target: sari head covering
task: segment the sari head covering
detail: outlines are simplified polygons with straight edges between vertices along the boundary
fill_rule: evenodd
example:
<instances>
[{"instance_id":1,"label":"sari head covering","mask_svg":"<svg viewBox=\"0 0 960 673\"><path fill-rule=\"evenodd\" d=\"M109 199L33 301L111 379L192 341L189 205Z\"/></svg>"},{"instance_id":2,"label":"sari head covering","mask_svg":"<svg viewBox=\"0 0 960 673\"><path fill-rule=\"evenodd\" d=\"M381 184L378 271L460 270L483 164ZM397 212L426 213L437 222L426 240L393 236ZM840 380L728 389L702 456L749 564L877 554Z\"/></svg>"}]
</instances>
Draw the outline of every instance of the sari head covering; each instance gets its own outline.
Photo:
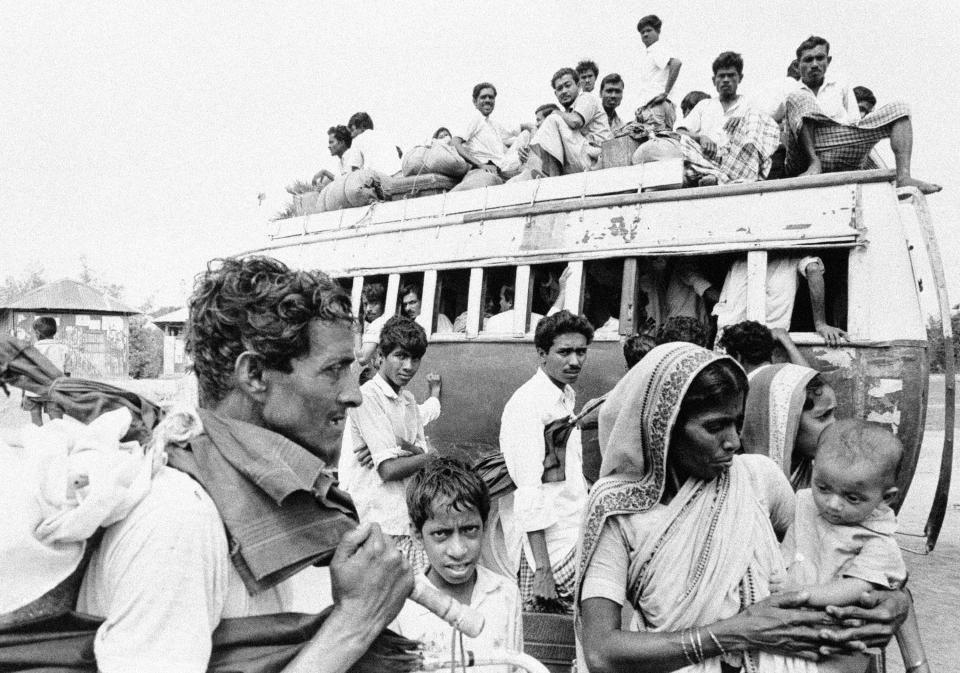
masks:
<instances>
[{"instance_id":1,"label":"sari head covering","mask_svg":"<svg viewBox=\"0 0 960 673\"><path fill-rule=\"evenodd\" d=\"M793 364L774 364L762 367L751 377L741 438L744 452L767 455L779 465L790 479L795 489L804 481L808 482L811 460L802 457L796 469L792 469L793 450L806 397L806 386L819 373L815 369Z\"/></svg>"}]
</instances>

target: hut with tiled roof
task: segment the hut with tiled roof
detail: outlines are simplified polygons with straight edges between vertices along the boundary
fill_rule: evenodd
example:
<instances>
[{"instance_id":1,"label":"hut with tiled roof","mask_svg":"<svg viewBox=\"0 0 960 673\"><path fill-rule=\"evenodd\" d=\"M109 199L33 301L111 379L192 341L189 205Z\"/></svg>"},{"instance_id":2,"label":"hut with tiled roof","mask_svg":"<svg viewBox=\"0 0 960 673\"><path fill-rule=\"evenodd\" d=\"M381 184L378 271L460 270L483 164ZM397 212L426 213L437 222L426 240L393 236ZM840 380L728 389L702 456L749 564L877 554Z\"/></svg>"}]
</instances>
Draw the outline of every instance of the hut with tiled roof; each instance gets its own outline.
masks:
<instances>
[{"instance_id":1,"label":"hut with tiled roof","mask_svg":"<svg viewBox=\"0 0 960 673\"><path fill-rule=\"evenodd\" d=\"M185 352L184 343L184 328L188 315L188 310L185 306L152 319L153 323L164 332L163 353L163 375L168 376L184 373L189 363L189 359Z\"/></svg>"},{"instance_id":2,"label":"hut with tiled roof","mask_svg":"<svg viewBox=\"0 0 960 673\"><path fill-rule=\"evenodd\" d=\"M37 317L44 315L53 317L57 321L58 331L54 338L68 345L72 351L67 367L71 375L87 378L126 378L129 330L129 317L140 312L86 284L70 279L61 279L27 292L0 305L0 332L31 342L35 340L31 325Z\"/></svg>"}]
</instances>

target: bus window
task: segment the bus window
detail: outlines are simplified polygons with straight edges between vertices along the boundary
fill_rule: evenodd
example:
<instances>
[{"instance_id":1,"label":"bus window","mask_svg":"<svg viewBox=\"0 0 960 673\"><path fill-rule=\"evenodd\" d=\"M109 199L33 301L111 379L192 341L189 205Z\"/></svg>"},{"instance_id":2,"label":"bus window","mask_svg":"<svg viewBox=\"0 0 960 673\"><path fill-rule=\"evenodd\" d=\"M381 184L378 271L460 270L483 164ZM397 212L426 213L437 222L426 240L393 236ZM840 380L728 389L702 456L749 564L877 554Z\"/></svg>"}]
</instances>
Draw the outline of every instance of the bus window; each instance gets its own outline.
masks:
<instances>
[{"instance_id":1,"label":"bus window","mask_svg":"<svg viewBox=\"0 0 960 673\"><path fill-rule=\"evenodd\" d=\"M623 284L623 271L624 263L622 259L611 260L589 261L584 263L583 284L583 313L588 319L595 330L595 338L618 338L619 334L621 295Z\"/></svg>"},{"instance_id":2,"label":"bus window","mask_svg":"<svg viewBox=\"0 0 960 673\"><path fill-rule=\"evenodd\" d=\"M827 324L844 330L848 329L847 301L849 249L802 250L803 257L811 256L819 257L823 263L824 306L825 320ZM798 283L789 331L794 332L815 332L813 317L813 307L811 299L810 284L801 277ZM794 255L801 251L793 251Z\"/></svg>"},{"instance_id":3,"label":"bus window","mask_svg":"<svg viewBox=\"0 0 960 673\"><path fill-rule=\"evenodd\" d=\"M384 314L388 279L387 274L364 276L359 314L361 323L368 323Z\"/></svg>"},{"instance_id":4,"label":"bus window","mask_svg":"<svg viewBox=\"0 0 960 673\"><path fill-rule=\"evenodd\" d=\"M423 309L423 301L424 297L423 288L424 274L419 272L413 273L400 274L399 289L397 297L396 313L415 320L419 317Z\"/></svg>"},{"instance_id":5,"label":"bus window","mask_svg":"<svg viewBox=\"0 0 960 673\"><path fill-rule=\"evenodd\" d=\"M531 266L531 312L539 316L544 316L563 307L564 298L560 296L560 279L566 266L564 262L535 265ZM532 325L531 330L536 329Z\"/></svg>"},{"instance_id":6,"label":"bus window","mask_svg":"<svg viewBox=\"0 0 960 673\"><path fill-rule=\"evenodd\" d=\"M498 333L516 333L516 326L515 317L517 310L526 313L526 306L520 306L516 305L517 294L516 290L517 266L493 267L484 269L481 299L482 313L481 330L485 332Z\"/></svg>"},{"instance_id":7,"label":"bus window","mask_svg":"<svg viewBox=\"0 0 960 673\"><path fill-rule=\"evenodd\" d=\"M434 333L466 332L466 322L470 275L470 269L456 269L437 272L436 300L434 304L433 329Z\"/></svg>"}]
</instances>

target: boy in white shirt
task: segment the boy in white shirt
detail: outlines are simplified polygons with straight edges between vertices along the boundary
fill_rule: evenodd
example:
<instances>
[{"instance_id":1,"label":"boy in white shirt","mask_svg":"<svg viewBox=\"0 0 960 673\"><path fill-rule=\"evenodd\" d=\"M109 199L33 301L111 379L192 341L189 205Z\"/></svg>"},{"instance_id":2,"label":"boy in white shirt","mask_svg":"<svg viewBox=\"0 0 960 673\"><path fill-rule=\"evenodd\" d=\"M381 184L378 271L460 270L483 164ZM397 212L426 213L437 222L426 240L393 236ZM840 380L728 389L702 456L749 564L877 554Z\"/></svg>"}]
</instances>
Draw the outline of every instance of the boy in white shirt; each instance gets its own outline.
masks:
<instances>
[{"instance_id":1,"label":"boy in white shirt","mask_svg":"<svg viewBox=\"0 0 960 673\"><path fill-rule=\"evenodd\" d=\"M424 547L429 564L424 573L428 581L443 593L481 613L485 619L484 630L475 638L461 637L454 659L459 659L460 645L472 652L477 660L495 658L497 650L522 651L523 636L520 594L515 582L478 565L485 523L490 507L489 493L485 482L464 464L451 458L432 457L425 468L411 478L406 489L406 505L411 521L411 533ZM391 627L401 635L422 642L427 657L450 661L452 627L425 608L408 601ZM507 672L509 666L488 670Z\"/></svg>"}]
</instances>

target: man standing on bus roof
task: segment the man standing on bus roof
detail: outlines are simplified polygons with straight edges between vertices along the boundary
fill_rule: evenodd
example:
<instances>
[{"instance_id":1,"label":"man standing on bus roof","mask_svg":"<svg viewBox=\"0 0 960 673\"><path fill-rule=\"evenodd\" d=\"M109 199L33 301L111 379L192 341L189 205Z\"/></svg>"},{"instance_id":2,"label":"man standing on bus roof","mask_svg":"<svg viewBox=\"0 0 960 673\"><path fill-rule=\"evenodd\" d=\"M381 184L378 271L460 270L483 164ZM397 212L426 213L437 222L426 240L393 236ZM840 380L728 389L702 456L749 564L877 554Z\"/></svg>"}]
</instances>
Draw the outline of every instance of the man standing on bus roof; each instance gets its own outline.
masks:
<instances>
[{"instance_id":1,"label":"man standing on bus roof","mask_svg":"<svg viewBox=\"0 0 960 673\"><path fill-rule=\"evenodd\" d=\"M656 15L647 15L640 19L637 26L644 48L641 59L640 70L640 108L657 108L670 107L669 112L661 110L659 116L675 118L675 110L669 96L676 81L682 64L680 60L674 56L671 50L660 38L662 22Z\"/></svg>"},{"instance_id":2,"label":"man standing on bus roof","mask_svg":"<svg viewBox=\"0 0 960 673\"><path fill-rule=\"evenodd\" d=\"M779 118L786 117L786 170L788 175L806 175L859 169L872 148L883 138L889 138L895 160L897 187L912 186L927 194L938 192L943 187L911 177L911 166L913 133L909 107L905 103L897 101L878 106L862 118L852 88L827 68L832 62L829 42L821 36L810 36L795 50L799 63L801 82L797 90L789 94L777 112Z\"/></svg>"},{"instance_id":3,"label":"man standing on bus roof","mask_svg":"<svg viewBox=\"0 0 960 673\"><path fill-rule=\"evenodd\" d=\"M545 426L554 420L572 416L576 404L573 387L581 374L594 331L587 319L564 310L540 320L536 328L535 341L540 363L536 373L513 394L503 410L499 441L507 469L517 489L499 500L499 516L502 523L504 548L492 551L498 563L505 572L518 576L524 608L549 607L572 611L575 583L575 558L581 520L587 496L587 487L583 476L580 431L574 427L567 440L565 450L565 479L544 484Z\"/></svg>"},{"instance_id":4,"label":"man standing on bus roof","mask_svg":"<svg viewBox=\"0 0 960 673\"><path fill-rule=\"evenodd\" d=\"M600 156L600 143L613 137L600 98L593 93L580 91L578 74L573 68L562 68L552 76L551 85L563 110L552 112L538 128L531 142L531 147L541 159L544 173L549 176L582 172L594 168Z\"/></svg>"},{"instance_id":5,"label":"man standing on bus roof","mask_svg":"<svg viewBox=\"0 0 960 673\"><path fill-rule=\"evenodd\" d=\"M452 142L456 150L472 168L489 171L507 178L512 177L520 172L522 160L519 151L529 143L530 134L536 129L532 123L522 123L516 128L508 128L493 116L497 95L497 88L489 82L481 82L473 88L472 98L476 111L462 128L454 134Z\"/></svg>"}]
</instances>

